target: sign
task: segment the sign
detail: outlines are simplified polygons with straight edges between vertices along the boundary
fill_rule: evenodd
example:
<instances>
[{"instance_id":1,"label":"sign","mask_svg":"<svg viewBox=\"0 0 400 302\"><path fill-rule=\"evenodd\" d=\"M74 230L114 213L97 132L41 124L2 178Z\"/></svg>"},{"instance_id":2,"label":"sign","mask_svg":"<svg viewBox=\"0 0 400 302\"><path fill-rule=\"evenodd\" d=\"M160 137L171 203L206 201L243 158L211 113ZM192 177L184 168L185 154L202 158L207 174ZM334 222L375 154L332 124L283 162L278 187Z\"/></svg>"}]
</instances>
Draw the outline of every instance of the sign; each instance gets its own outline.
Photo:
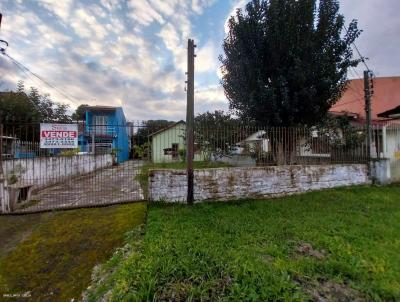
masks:
<instances>
[{"instance_id":1,"label":"sign","mask_svg":"<svg viewBox=\"0 0 400 302\"><path fill-rule=\"evenodd\" d=\"M50 124L40 123L40 148L50 149L67 148L78 148L78 124Z\"/></svg>"},{"instance_id":2,"label":"sign","mask_svg":"<svg viewBox=\"0 0 400 302\"><path fill-rule=\"evenodd\" d=\"M400 151L396 151L395 154L395 158L400 160Z\"/></svg>"}]
</instances>

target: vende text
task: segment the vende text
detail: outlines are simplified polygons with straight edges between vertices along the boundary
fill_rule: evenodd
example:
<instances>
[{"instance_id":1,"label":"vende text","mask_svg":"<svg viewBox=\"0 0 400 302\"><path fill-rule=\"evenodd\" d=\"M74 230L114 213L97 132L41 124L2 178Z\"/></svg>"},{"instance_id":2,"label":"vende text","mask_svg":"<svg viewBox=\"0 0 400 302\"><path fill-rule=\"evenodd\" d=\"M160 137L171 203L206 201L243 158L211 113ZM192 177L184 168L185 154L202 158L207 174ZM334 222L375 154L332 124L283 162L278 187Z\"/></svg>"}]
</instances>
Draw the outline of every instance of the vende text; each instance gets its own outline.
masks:
<instances>
[{"instance_id":1,"label":"vende text","mask_svg":"<svg viewBox=\"0 0 400 302\"><path fill-rule=\"evenodd\" d=\"M76 138L77 136L77 135L76 131L42 131L42 135L40 136L47 138Z\"/></svg>"}]
</instances>

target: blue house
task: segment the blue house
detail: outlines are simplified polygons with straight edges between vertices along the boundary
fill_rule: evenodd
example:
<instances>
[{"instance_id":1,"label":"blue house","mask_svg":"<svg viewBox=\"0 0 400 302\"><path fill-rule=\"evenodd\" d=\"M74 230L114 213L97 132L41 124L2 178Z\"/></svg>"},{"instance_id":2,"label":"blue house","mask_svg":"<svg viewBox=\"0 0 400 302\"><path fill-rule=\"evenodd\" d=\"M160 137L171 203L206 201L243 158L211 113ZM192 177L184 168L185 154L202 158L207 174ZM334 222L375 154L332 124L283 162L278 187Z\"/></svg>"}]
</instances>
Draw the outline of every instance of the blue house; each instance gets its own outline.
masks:
<instances>
[{"instance_id":1,"label":"blue house","mask_svg":"<svg viewBox=\"0 0 400 302\"><path fill-rule=\"evenodd\" d=\"M96 154L103 154L115 152L117 156L117 162L121 163L129 159L129 139L127 123L122 107L100 106L91 106L86 108L84 128L81 135L79 135L78 142L81 152L92 152L93 148L93 141Z\"/></svg>"}]
</instances>

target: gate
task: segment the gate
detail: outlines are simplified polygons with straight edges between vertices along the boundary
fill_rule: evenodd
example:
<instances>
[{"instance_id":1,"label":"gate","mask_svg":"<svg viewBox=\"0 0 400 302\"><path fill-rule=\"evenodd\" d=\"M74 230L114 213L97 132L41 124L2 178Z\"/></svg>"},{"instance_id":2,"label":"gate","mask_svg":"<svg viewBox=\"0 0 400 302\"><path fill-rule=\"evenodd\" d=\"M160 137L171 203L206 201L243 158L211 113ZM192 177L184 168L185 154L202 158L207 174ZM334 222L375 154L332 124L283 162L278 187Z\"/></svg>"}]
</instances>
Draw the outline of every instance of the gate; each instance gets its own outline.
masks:
<instances>
[{"instance_id":1,"label":"gate","mask_svg":"<svg viewBox=\"0 0 400 302\"><path fill-rule=\"evenodd\" d=\"M82 122L67 124L56 124L60 127L73 124L73 128L77 129L76 134L71 134L77 144L72 148L41 148L40 140L43 135L40 131L40 124L6 124L0 125L0 145L2 177L0 184L1 213L21 213L116 204L144 200L144 195L139 179L140 170L149 158L147 152L136 152L138 141L143 145L148 136L142 123L108 124L100 124L97 120L91 125ZM47 136L63 140L63 135L51 132L45 132Z\"/></svg>"},{"instance_id":2,"label":"gate","mask_svg":"<svg viewBox=\"0 0 400 302\"><path fill-rule=\"evenodd\" d=\"M391 173L392 182L400 182L400 123L395 123L393 122L384 127L386 134L386 144L383 144L387 147L384 151L385 156L390 159L390 163Z\"/></svg>"}]
</instances>

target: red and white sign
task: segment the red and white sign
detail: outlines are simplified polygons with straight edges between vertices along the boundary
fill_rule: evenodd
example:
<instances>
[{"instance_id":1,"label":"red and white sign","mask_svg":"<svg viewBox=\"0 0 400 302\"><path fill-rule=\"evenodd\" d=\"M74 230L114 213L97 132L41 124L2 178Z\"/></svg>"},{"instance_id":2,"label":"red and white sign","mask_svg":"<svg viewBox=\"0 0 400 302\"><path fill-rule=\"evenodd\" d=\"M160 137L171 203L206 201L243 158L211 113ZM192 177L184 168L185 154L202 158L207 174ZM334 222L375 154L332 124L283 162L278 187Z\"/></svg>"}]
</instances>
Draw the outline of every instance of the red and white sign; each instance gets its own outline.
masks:
<instances>
[{"instance_id":1,"label":"red and white sign","mask_svg":"<svg viewBox=\"0 0 400 302\"><path fill-rule=\"evenodd\" d=\"M40 123L40 148L44 148L48 149L49 148L53 149L62 148L78 148L78 124L50 124Z\"/></svg>"}]
</instances>

